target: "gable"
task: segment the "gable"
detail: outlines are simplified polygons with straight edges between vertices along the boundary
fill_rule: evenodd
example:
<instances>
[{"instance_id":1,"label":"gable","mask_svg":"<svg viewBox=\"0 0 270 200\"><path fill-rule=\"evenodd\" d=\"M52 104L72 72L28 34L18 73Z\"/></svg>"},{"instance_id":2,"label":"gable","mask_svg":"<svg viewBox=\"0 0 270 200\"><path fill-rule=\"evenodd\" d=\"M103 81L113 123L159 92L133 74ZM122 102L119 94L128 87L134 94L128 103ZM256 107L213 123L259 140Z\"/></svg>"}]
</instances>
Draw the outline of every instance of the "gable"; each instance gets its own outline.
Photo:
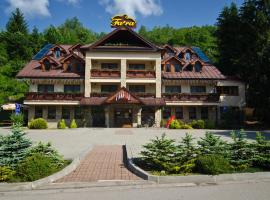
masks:
<instances>
[{"instance_id":1,"label":"gable","mask_svg":"<svg viewBox=\"0 0 270 200\"><path fill-rule=\"evenodd\" d=\"M141 100L134 95L129 92L126 88L122 87L122 88L112 95L105 99L103 103L108 104L124 104L129 103L134 104L138 104L142 103Z\"/></svg>"},{"instance_id":2,"label":"gable","mask_svg":"<svg viewBox=\"0 0 270 200\"><path fill-rule=\"evenodd\" d=\"M120 50L118 49L131 50L139 50L156 51L160 50L160 48L143 38L141 36L131 29L127 27L122 27L116 29L110 33L100 40L96 42L88 47L87 48L91 50L105 49Z\"/></svg>"}]
</instances>

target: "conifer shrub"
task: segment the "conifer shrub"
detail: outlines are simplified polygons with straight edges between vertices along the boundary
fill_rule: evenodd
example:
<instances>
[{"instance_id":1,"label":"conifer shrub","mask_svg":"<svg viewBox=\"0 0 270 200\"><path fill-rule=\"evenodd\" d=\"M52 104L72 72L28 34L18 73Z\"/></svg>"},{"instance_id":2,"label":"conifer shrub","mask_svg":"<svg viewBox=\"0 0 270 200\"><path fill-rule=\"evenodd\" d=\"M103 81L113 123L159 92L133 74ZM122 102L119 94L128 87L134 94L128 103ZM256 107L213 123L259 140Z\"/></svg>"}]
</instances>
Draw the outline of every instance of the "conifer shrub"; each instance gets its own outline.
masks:
<instances>
[{"instance_id":1,"label":"conifer shrub","mask_svg":"<svg viewBox=\"0 0 270 200\"><path fill-rule=\"evenodd\" d=\"M47 121L45 119L41 118L36 118L38 119L32 119L29 123L28 128L31 129L47 129L48 127Z\"/></svg>"},{"instance_id":2,"label":"conifer shrub","mask_svg":"<svg viewBox=\"0 0 270 200\"><path fill-rule=\"evenodd\" d=\"M13 113L13 115L12 113L10 117L12 124L18 124L23 125L24 121L24 115L20 113L21 114L17 114Z\"/></svg>"},{"instance_id":3,"label":"conifer shrub","mask_svg":"<svg viewBox=\"0 0 270 200\"><path fill-rule=\"evenodd\" d=\"M231 171L231 167L229 161L222 156L220 155L213 154L211 155L203 155L199 156L196 160L196 168L198 171L199 172L204 174L217 175L223 173L227 173Z\"/></svg>"},{"instance_id":4,"label":"conifer shrub","mask_svg":"<svg viewBox=\"0 0 270 200\"><path fill-rule=\"evenodd\" d=\"M181 125L178 120L174 120L170 123L169 128L172 129L180 129L181 127Z\"/></svg>"},{"instance_id":5,"label":"conifer shrub","mask_svg":"<svg viewBox=\"0 0 270 200\"><path fill-rule=\"evenodd\" d=\"M183 124L181 127L181 129L193 129L190 125L186 124Z\"/></svg>"},{"instance_id":6,"label":"conifer shrub","mask_svg":"<svg viewBox=\"0 0 270 200\"><path fill-rule=\"evenodd\" d=\"M64 119L61 119L58 124L58 129L66 129L66 124Z\"/></svg>"},{"instance_id":7,"label":"conifer shrub","mask_svg":"<svg viewBox=\"0 0 270 200\"><path fill-rule=\"evenodd\" d=\"M9 167L5 166L0 166L0 182L6 182L12 179L13 177L16 173L16 171L15 171Z\"/></svg>"},{"instance_id":8,"label":"conifer shrub","mask_svg":"<svg viewBox=\"0 0 270 200\"><path fill-rule=\"evenodd\" d=\"M77 128L77 124L74 118L71 122L70 127L71 128Z\"/></svg>"},{"instance_id":9,"label":"conifer shrub","mask_svg":"<svg viewBox=\"0 0 270 200\"><path fill-rule=\"evenodd\" d=\"M32 143L29 139L25 137L25 133L24 133L20 124L14 124L12 127L12 134L4 136L0 136L0 166L7 166L13 168L15 168L20 161L24 159Z\"/></svg>"},{"instance_id":10,"label":"conifer shrub","mask_svg":"<svg viewBox=\"0 0 270 200\"><path fill-rule=\"evenodd\" d=\"M265 138L260 132L257 132L256 135L256 142L253 143L253 146L255 150L255 155L253 161L253 165L259 167L270 170L270 141Z\"/></svg>"}]
</instances>

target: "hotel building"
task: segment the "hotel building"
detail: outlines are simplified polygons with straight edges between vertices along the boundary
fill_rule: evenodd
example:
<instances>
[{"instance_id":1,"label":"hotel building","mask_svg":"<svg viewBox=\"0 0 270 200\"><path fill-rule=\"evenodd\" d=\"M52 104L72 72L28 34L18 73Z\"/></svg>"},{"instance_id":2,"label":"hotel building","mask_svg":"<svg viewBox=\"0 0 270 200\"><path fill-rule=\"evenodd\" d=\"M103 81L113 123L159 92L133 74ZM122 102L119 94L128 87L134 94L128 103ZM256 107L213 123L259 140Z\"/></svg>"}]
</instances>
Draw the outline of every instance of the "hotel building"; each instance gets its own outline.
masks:
<instances>
[{"instance_id":1,"label":"hotel building","mask_svg":"<svg viewBox=\"0 0 270 200\"><path fill-rule=\"evenodd\" d=\"M73 118L79 126L94 127L121 127L160 126L161 119L167 119L173 115L177 118L187 122L196 119L210 120L219 123L221 114L229 107L242 109L245 104L245 84L238 80L232 80L226 77L214 66L199 48L191 47L173 47L169 45L158 46L148 41L128 27L118 27L103 38L92 44L84 45L77 44L73 45L48 44L18 73L17 78L27 80L29 84L29 91L25 96L24 104L28 106L28 120L41 117L47 120L50 127L56 127L58 122L64 118L68 125Z\"/></svg>"}]
</instances>

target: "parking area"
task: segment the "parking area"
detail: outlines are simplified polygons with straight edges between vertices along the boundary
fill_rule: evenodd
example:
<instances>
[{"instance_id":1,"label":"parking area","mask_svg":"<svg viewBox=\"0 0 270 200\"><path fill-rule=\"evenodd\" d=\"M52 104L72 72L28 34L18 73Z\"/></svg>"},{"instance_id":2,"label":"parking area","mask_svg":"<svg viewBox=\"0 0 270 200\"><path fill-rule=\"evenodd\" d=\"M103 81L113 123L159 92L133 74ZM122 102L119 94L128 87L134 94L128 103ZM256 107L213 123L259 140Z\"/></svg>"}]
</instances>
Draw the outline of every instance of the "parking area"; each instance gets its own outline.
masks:
<instances>
[{"instance_id":1,"label":"parking area","mask_svg":"<svg viewBox=\"0 0 270 200\"><path fill-rule=\"evenodd\" d=\"M164 133L169 137L176 140L176 141L180 141L185 134L187 132L192 134L194 138L199 138L204 136L206 130L172 130L161 128L79 128L75 129L68 129L62 130L58 129L36 130L32 130L26 129L26 135L34 142L51 142L54 147L67 159L72 159L78 156L82 152L92 147L102 145L126 145L132 146L136 154L141 150L141 146L149 141L149 140L161 135ZM226 140L230 140L230 130L212 130L210 131L220 136ZM256 131L248 131L246 136L250 139L254 139L256 135ZM0 134L4 135L10 133L10 128L0 128ZM264 131L265 135L270 140L270 131Z\"/></svg>"}]
</instances>

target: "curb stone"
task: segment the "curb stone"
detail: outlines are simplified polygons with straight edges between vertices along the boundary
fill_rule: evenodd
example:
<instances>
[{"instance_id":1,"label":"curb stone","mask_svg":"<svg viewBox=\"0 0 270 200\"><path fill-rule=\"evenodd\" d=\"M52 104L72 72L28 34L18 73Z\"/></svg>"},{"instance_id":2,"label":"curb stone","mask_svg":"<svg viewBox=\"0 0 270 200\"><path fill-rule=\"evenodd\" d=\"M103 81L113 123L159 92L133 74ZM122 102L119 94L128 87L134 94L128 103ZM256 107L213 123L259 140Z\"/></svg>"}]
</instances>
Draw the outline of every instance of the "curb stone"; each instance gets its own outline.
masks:
<instances>
[{"instance_id":1,"label":"curb stone","mask_svg":"<svg viewBox=\"0 0 270 200\"><path fill-rule=\"evenodd\" d=\"M57 180L65 176L73 171L77 168L81 161L88 153L88 152L92 150L92 146L89 148L88 148L82 152L79 156L74 159L73 160L70 164L60 171L53 174L49 176L32 182L18 183L0 183L0 192L12 191L23 190L31 190L36 189L39 187L52 183Z\"/></svg>"},{"instance_id":2,"label":"curb stone","mask_svg":"<svg viewBox=\"0 0 270 200\"><path fill-rule=\"evenodd\" d=\"M142 169L134 164L133 159L134 158L132 148L129 146L125 145L126 152L127 158L127 166L129 170L130 170L138 176L146 180L155 182L159 184L177 183L186 184L194 184L198 185L213 184L231 183L235 183L251 181L270 181L270 172L266 172L246 173L222 174L220 175L199 175L177 176L160 176L152 175Z\"/></svg>"}]
</instances>

